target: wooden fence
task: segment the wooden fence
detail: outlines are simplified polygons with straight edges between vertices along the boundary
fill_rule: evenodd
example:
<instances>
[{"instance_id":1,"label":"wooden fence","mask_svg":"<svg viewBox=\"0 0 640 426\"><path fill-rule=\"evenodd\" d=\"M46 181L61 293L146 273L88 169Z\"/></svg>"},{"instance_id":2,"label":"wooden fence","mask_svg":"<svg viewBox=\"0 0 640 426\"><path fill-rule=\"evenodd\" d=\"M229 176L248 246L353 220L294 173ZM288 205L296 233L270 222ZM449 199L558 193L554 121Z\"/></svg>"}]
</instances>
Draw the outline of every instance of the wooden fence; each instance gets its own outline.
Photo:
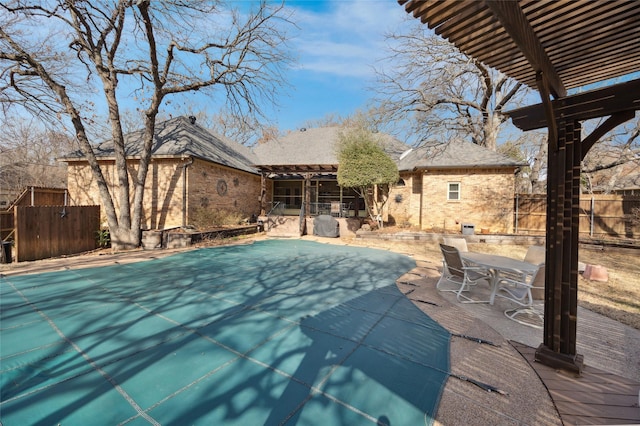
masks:
<instances>
[{"instance_id":1,"label":"wooden fence","mask_svg":"<svg viewBox=\"0 0 640 426\"><path fill-rule=\"evenodd\" d=\"M97 233L100 228L100 206L14 206L15 243L15 261L30 261L78 253L95 249L97 248Z\"/></svg>"},{"instance_id":2,"label":"wooden fence","mask_svg":"<svg viewBox=\"0 0 640 426\"><path fill-rule=\"evenodd\" d=\"M13 215L14 215L13 211L0 211L0 240L7 240L12 237L12 233L14 229L13 220Z\"/></svg>"},{"instance_id":3,"label":"wooden fence","mask_svg":"<svg viewBox=\"0 0 640 426\"><path fill-rule=\"evenodd\" d=\"M640 207L640 196L630 195L596 194L592 195L582 195L580 203L580 237L586 237L603 238L607 237L620 238L640 238L640 224L633 224L631 220L632 212ZM546 225L546 195L518 194L515 200L515 233L544 234Z\"/></svg>"},{"instance_id":4,"label":"wooden fence","mask_svg":"<svg viewBox=\"0 0 640 426\"><path fill-rule=\"evenodd\" d=\"M64 188L50 188L30 186L24 189L22 193L11 204L9 210L14 206L55 206L68 204L68 191Z\"/></svg>"},{"instance_id":5,"label":"wooden fence","mask_svg":"<svg viewBox=\"0 0 640 426\"><path fill-rule=\"evenodd\" d=\"M14 217L13 206L56 206L68 204L68 191L64 188L52 188L31 186L25 188L15 200L14 200L6 211L0 211L0 240L14 240Z\"/></svg>"}]
</instances>

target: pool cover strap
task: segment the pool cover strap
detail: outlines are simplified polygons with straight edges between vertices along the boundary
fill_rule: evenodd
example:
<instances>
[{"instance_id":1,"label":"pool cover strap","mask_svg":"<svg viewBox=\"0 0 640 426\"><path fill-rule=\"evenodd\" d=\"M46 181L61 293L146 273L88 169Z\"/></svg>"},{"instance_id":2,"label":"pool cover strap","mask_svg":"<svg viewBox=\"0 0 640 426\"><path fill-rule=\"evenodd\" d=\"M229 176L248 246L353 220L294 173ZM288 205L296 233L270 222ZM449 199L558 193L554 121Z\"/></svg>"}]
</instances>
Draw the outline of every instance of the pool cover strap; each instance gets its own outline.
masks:
<instances>
[{"instance_id":1,"label":"pool cover strap","mask_svg":"<svg viewBox=\"0 0 640 426\"><path fill-rule=\"evenodd\" d=\"M492 392L498 393L502 395L508 396L508 393L505 391L490 385L462 375L456 375L450 372L450 376L455 377L459 379L473 384L491 393Z\"/></svg>"}]
</instances>

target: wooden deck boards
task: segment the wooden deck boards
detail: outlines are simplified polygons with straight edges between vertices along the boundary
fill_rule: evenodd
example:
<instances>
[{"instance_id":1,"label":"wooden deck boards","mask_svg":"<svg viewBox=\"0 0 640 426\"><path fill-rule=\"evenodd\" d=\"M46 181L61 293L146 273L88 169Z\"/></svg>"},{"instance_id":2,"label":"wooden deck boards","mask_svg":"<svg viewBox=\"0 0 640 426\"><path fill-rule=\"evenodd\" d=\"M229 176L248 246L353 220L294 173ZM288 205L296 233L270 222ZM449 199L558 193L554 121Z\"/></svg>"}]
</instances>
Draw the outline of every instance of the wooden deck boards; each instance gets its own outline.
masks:
<instances>
[{"instance_id":1,"label":"wooden deck boards","mask_svg":"<svg viewBox=\"0 0 640 426\"><path fill-rule=\"evenodd\" d=\"M543 365L535 361L535 348L530 347L516 342L510 342L529 363L541 379L547 388L559 413L564 425L605 425L640 424L640 383L593 368L585 366L580 376Z\"/></svg>"}]
</instances>

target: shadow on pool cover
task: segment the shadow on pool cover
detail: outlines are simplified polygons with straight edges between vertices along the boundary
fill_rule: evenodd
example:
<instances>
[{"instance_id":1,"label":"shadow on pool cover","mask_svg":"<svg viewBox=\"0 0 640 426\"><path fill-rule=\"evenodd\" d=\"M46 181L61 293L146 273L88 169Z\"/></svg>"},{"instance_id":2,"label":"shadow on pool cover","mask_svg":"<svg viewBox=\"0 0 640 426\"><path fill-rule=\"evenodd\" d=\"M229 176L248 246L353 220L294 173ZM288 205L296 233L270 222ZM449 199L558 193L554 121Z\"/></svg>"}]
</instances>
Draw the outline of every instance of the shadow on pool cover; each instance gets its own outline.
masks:
<instances>
[{"instance_id":1,"label":"shadow on pool cover","mask_svg":"<svg viewBox=\"0 0 640 426\"><path fill-rule=\"evenodd\" d=\"M449 334L404 297L393 281L415 264L409 258L385 251L334 246L302 241L266 241L240 247L206 249L141 263L1 279L2 301L2 400L0 407L2 424L118 424L131 421L136 424L352 424L373 423L397 425L431 423L449 370Z\"/></svg>"}]
</instances>

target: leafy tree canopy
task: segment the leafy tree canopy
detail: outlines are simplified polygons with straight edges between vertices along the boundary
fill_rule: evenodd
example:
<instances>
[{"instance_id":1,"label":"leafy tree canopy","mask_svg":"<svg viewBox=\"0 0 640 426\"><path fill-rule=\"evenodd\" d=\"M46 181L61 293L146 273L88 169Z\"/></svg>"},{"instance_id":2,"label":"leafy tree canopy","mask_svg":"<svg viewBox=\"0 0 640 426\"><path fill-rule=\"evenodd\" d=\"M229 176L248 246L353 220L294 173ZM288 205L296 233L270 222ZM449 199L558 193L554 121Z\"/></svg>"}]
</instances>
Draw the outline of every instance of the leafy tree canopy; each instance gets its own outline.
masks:
<instances>
[{"instance_id":1,"label":"leafy tree canopy","mask_svg":"<svg viewBox=\"0 0 640 426\"><path fill-rule=\"evenodd\" d=\"M399 181L399 173L395 163L379 144L375 134L363 127L346 129L340 136L338 147L338 158L339 162L337 179L340 186L354 189L365 200L365 207L369 216L373 221L381 212L388 199L389 187ZM373 190L377 188L377 192Z\"/></svg>"},{"instance_id":2,"label":"leafy tree canopy","mask_svg":"<svg viewBox=\"0 0 640 426\"><path fill-rule=\"evenodd\" d=\"M351 188L362 188L377 185L387 185L396 183L400 177L395 163L376 141L374 134L365 129L352 129L344 132L340 137L338 179L339 186Z\"/></svg>"}]
</instances>

